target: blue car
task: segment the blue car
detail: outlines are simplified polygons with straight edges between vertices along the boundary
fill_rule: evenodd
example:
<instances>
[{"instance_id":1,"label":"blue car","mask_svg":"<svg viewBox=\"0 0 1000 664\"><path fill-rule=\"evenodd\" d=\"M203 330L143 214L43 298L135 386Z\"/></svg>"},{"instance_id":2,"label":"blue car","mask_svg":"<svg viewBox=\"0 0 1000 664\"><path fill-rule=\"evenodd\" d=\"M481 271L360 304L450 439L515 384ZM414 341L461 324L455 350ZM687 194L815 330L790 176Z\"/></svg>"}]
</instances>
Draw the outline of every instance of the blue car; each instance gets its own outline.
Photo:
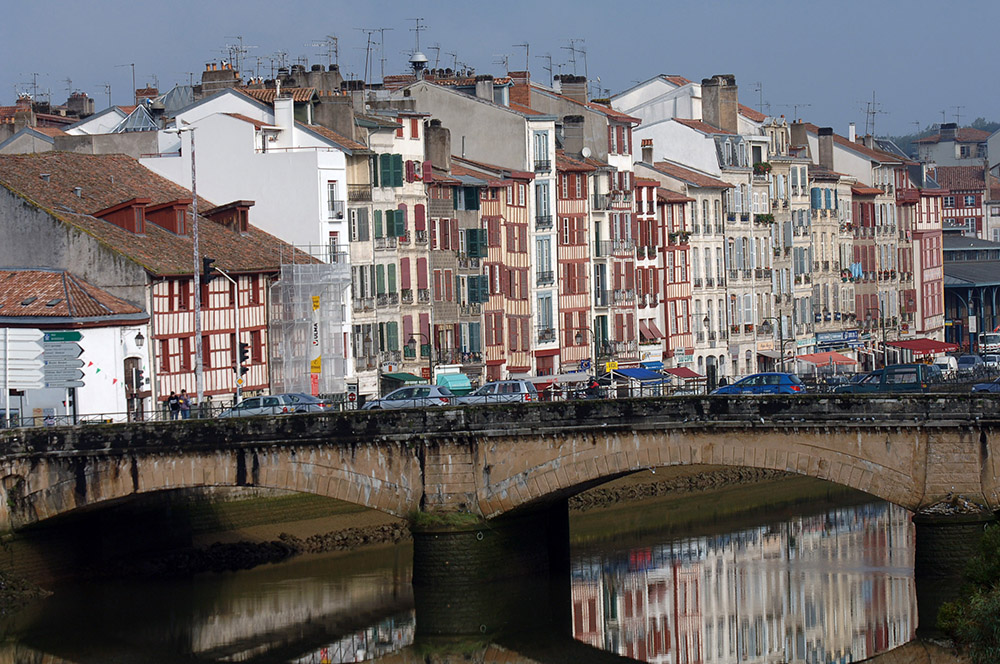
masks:
<instances>
[{"instance_id":1,"label":"blue car","mask_svg":"<svg viewBox=\"0 0 1000 664\"><path fill-rule=\"evenodd\" d=\"M768 372L750 375L730 385L721 387L711 392L712 395L759 394L802 394L806 392L806 388L802 381L794 374L774 372Z\"/></svg>"},{"instance_id":2,"label":"blue car","mask_svg":"<svg viewBox=\"0 0 1000 664\"><path fill-rule=\"evenodd\" d=\"M971 392L976 393L982 392L993 393L1000 393L1000 377L990 382L974 384L971 389Z\"/></svg>"}]
</instances>

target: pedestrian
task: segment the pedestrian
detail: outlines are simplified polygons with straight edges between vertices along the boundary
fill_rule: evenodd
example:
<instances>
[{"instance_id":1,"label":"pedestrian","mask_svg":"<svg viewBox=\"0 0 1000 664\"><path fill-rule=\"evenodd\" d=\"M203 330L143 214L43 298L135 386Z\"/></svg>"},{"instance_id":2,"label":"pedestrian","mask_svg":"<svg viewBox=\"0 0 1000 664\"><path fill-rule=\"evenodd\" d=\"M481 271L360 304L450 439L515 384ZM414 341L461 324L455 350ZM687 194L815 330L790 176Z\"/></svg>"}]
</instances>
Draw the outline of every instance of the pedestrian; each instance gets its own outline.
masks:
<instances>
[{"instance_id":1,"label":"pedestrian","mask_svg":"<svg viewBox=\"0 0 1000 664\"><path fill-rule=\"evenodd\" d=\"M179 407L181 419L189 419L190 417L191 404L190 399L185 389L182 389L179 399L180 402Z\"/></svg>"},{"instance_id":2,"label":"pedestrian","mask_svg":"<svg viewBox=\"0 0 1000 664\"><path fill-rule=\"evenodd\" d=\"M180 414L180 399L174 391L171 391L167 401L169 411L171 420L177 420Z\"/></svg>"}]
</instances>

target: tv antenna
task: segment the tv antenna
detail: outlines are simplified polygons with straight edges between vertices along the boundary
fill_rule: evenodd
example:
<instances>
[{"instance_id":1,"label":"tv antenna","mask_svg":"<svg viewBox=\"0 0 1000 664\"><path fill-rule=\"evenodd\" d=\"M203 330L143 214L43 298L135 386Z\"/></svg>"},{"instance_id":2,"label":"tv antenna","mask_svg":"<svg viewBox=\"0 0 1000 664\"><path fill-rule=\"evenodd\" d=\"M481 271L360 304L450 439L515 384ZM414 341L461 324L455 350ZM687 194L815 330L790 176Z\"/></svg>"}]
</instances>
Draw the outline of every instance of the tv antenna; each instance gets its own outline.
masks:
<instances>
[{"instance_id":1,"label":"tv antenna","mask_svg":"<svg viewBox=\"0 0 1000 664\"><path fill-rule=\"evenodd\" d=\"M72 79L68 77L62 80L66 83L68 94L72 96L73 90Z\"/></svg>"},{"instance_id":2,"label":"tv antenna","mask_svg":"<svg viewBox=\"0 0 1000 664\"><path fill-rule=\"evenodd\" d=\"M380 60L381 70L381 78L384 82L385 73L384 69L386 60L385 53L384 32L388 31L392 31L393 28L380 27L378 30L380 34L380 51L381 55Z\"/></svg>"},{"instance_id":3,"label":"tv antenna","mask_svg":"<svg viewBox=\"0 0 1000 664\"><path fill-rule=\"evenodd\" d=\"M428 51L434 51L435 56L433 69L439 68L440 52L441 47L439 43L435 43L434 45L428 47Z\"/></svg>"},{"instance_id":4,"label":"tv antenna","mask_svg":"<svg viewBox=\"0 0 1000 664\"><path fill-rule=\"evenodd\" d=\"M256 46L245 46L243 42L243 35L226 36L227 39L236 39L239 43L234 45L226 45L229 52L230 61L234 63L235 68L238 73L243 72L245 58L249 51L258 47Z\"/></svg>"},{"instance_id":5,"label":"tv antenna","mask_svg":"<svg viewBox=\"0 0 1000 664\"><path fill-rule=\"evenodd\" d=\"M135 90L135 63L129 63L125 64L114 65L116 68L121 67L131 67L132 79L133 103L137 102L136 101Z\"/></svg>"},{"instance_id":6,"label":"tv antenna","mask_svg":"<svg viewBox=\"0 0 1000 664\"><path fill-rule=\"evenodd\" d=\"M569 61L573 66L573 72L576 76L577 67L576 54L578 51L576 47L576 42L581 42L584 40L577 38L572 38L568 40L570 44L569 46L563 46L559 48L570 51Z\"/></svg>"},{"instance_id":7,"label":"tv antenna","mask_svg":"<svg viewBox=\"0 0 1000 664\"><path fill-rule=\"evenodd\" d=\"M326 35L322 41L312 42L311 46L324 49L318 54L326 57L328 68L335 63L339 63L339 41L338 37L330 35Z\"/></svg>"},{"instance_id":8,"label":"tv antenna","mask_svg":"<svg viewBox=\"0 0 1000 664\"><path fill-rule=\"evenodd\" d=\"M762 82L758 81L753 83L753 91L758 93L758 111L763 112L763 108L764 104L763 99L763 86Z\"/></svg>"},{"instance_id":9,"label":"tv antenna","mask_svg":"<svg viewBox=\"0 0 1000 664\"><path fill-rule=\"evenodd\" d=\"M779 107L784 108L791 108L793 112L792 115L792 121L795 122L799 121L798 110L800 108L812 107L812 103L798 103L796 104L789 104L779 105Z\"/></svg>"},{"instance_id":10,"label":"tv antenna","mask_svg":"<svg viewBox=\"0 0 1000 664\"><path fill-rule=\"evenodd\" d=\"M453 58L453 70L457 70L458 64L457 56L457 52L446 52L445 55L452 56Z\"/></svg>"},{"instance_id":11,"label":"tv antenna","mask_svg":"<svg viewBox=\"0 0 1000 664\"><path fill-rule=\"evenodd\" d=\"M961 126L960 122L961 114L961 110L966 107L963 105L958 105L950 107L956 110L955 111L956 124L959 128Z\"/></svg>"},{"instance_id":12,"label":"tv antenna","mask_svg":"<svg viewBox=\"0 0 1000 664\"><path fill-rule=\"evenodd\" d=\"M365 48L366 54L365 58L364 81L370 82L370 70L371 52L373 44L372 35L379 30L378 29L364 28L354 28L365 33L367 41Z\"/></svg>"},{"instance_id":13,"label":"tv antenna","mask_svg":"<svg viewBox=\"0 0 1000 664\"><path fill-rule=\"evenodd\" d=\"M530 69L529 64L529 59L530 45L528 42L513 45L513 47L518 48L525 48L525 71L528 71Z\"/></svg>"},{"instance_id":14,"label":"tv antenna","mask_svg":"<svg viewBox=\"0 0 1000 664\"><path fill-rule=\"evenodd\" d=\"M865 101L866 106L865 115L866 113L865 135L875 136L876 120L877 115L884 114L886 113L881 110L881 104L876 103L876 92L873 90L871 102Z\"/></svg>"},{"instance_id":15,"label":"tv antenna","mask_svg":"<svg viewBox=\"0 0 1000 664\"><path fill-rule=\"evenodd\" d=\"M420 32L422 30L426 30L428 26L420 24L425 19L421 18L411 18L410 20L415 21L415 27L410 29L410 31L414 31L416 35L414 54L420 50L419 42Z\"/></svg>"},{"instance_id":16,"label":"tv antenna","mask_svg":"<svg viewBox=\"0 0 1000 664\"><path fill-rule=\"evenodd\" d=\"M111 108L112 87L109 82L105 82L103 85L107 98L108 107Z\"/></svg>"},{"instance_id":17,"label":"tv antenna","mask_svg":"<svg viewBox=\"0 0 1000 664\"><path fill-rule=\"evenodd\" d=\"M547 67L542 68L550 73L550 87L552 87L554 83L553 74L553 66L552 57L550 53L546 53L545 55L539 56L534 56L537 58L542 59L547 61L548 65Z\"/></svg>"},{"instance_id":18,"label":"tv antenna","mask_svg":"<svg viewBox=\"0 0 1000 664\"><path fill-rule=\"evenodd\" d=\"M509 56L506 54L494 54L494 58L493 63L503 65L505 73L509 73Z\"/></svg>"}]
</instances>

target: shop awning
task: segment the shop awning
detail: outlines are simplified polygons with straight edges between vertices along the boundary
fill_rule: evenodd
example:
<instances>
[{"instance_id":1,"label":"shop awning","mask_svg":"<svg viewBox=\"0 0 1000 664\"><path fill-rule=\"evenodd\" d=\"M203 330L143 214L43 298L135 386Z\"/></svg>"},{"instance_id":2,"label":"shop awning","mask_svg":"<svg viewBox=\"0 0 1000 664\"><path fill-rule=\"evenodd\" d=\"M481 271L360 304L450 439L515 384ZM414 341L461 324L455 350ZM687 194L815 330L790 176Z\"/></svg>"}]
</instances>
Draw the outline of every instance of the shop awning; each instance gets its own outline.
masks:
<instances>
[{"instance_id":1,"label":"shop awning","mask_svg":"<svg viewBox=\"0 0 1000 664\"><path fill-rule=\"evenodd\" d=\"M663 370L663 365L662 361L645 361L640 363L640 367L655 372Z\"/></svg>"},{"instance_id":2,"label":"shop awning","mask_svg":"<svg viewBox=\"0 0 1000 664\"><path fill-rule=\"evenodd\" d=\"M661 383L669 382L669 378L660 373L641 368L625 368L612 371L613 375L622 376L634 380L646 383L656 382Z\"/></svg>"},{"instance_id":3,"label":"shop awning","mask_svg":"<svg viewBox=\"0 0 1000 664\"><path fill-rule=\"evenodd\" d=\"M388 373L382 374L382 378L400 382L401 384L406 385L423 383L428 382L423 378L410 373L402 372L397 373Z\"/></svg>"},{"instance_id":4,"label":"shop awning","mask_svg":"<svg viewBox=\"0 0 1000 664\"><path fill-rule=\"evenodd\" d=\"M656 338L665 338L665 335L661 332L657 326L655 321L650 320L648 324L648 328L652 335Z\"/></svg>"},{"instance_id":5,"label":"shop awning","mask_svg":"<svg viewBox=\"0 0 1000 664\"><path fill-rule=\"evenodd\" d=\"M834 352L819 352L821 353L806 354L797 356L796 359L819 366L834 365L852 365L858 363L854 360L840 353Z\"/></svg>"},{"instance_id":6,"label":"shop awning","mask_svg":"<svg viewBox=\"0 0 1000 664\"><path fill-rule=\"evenodd\" d=\"M675 368L667 368L663 369L664 372L678 377L684 379L699 379L705 377L691 369L686 367L679 367Z\"/></svg>"},{"instance_id":7,"label":"shop awning","mask_svg":"<svg viewBox=\"0 0 1000 664\"><path fill-rule=\"evenodd\" d=\"M885 345L911 351L914 357L922 357L928 355L940 354L957 350L959 345L923 338L918 339L902 340L889 342Z\"/></svg>"},{"instance_id":8,"label":"shop awning","mask_svg":"<svg viewBox=\"0 0 1000 664\"><path fill-rule=\"evenodd\" d=\"M651 341L655 340L655 338L647 325L644 321L640 320L639 325L640 337L645 341Z\"/></svg>"},{"instance_id":9,"label":"shop awning","mask_svg":"<svg viewBox=\"0 0 1000 664\"><path fill-rule=\"evenodd\" d=\"M467 394L472 391L471 383L468 377L463 373L450 373L446 374L439 374L437 378L437 385L446 388L457 396L462 396Z\"/></svg>"},{"instance_id":10,"label":"shop awning","mask_svg":"<svg viewBox=\"0 0 1000 664\"><path fill-rule=\"evenodd\" d=\"M770 359L777 360L781 360L781 355L780 351L774 350L758 350L757 353L760 356L766 357Z\"/></svg>"}]
</instances>

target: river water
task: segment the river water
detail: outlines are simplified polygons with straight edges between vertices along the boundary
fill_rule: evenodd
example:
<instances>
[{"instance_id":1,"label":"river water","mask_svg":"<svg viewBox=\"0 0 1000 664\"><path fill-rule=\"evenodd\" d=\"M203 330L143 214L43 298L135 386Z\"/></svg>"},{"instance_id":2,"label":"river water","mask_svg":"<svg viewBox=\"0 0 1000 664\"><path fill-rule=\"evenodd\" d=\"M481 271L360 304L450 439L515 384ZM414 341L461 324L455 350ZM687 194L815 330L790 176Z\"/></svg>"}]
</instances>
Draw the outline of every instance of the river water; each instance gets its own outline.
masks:
<instances>
[{"instance_id":1,"label":"river water","mask_svg":"<svg viewBox=\"0 0 1000 664\"><path fill-rule=\"evenodd\" d=\"M728 513L721 523L655 528L650 523L667 524L677 513L667 502L641 505L643 526L599 512L575 515L571 521L574 541L570 589L572 640L546 632L536 637L532 653L503 661L565 661L565 657L546 659L545 653L573 651L573 661L620 661L611 654L646 662L693 663L855 662L905 643L914 637L917 613L913 573L914 530L907 512L892 505L844 495L836 506L816 501L772 512ZM373 660L423 662L429 646L418 636L411 577L411 548L401 546L357 553L301 558L242 572L207 575L184 581L80 584L65 588L0 627L0 663L290 662L308 664ZM471 650L486 660L495 647L512 656L510 640L501 647L485 637L463 643L433 644L432 653L450 648L465 658Z\"/></svg>"}]
</instances>

